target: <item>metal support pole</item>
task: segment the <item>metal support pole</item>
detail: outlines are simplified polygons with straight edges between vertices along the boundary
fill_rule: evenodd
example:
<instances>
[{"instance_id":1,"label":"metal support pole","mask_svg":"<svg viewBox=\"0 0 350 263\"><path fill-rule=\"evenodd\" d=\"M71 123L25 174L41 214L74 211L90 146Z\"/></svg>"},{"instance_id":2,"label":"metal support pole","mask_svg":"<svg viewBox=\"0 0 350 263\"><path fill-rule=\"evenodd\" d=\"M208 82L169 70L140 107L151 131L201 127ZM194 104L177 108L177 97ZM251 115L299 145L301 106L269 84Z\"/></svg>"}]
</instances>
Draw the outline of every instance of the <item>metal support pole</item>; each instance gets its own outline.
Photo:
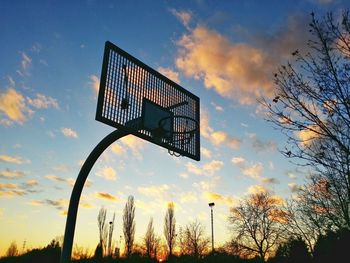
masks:
<instances>
[{"instance_id":1,"label":"metal support pole","mask_svg":"<svg viewBox=\"0 0 350 263\"><path fill-rule=\"evenodd\" d=\"M214 237L213 222L213 210L211 206L211 223L212 237L212 254L214 251Z\"/></svg>"},{"instance_id":2,"label":"metal support pole","mask_svg":"<svg viewBox=\"0 0 350 263\"><path fill-rule=\"evenodd\" d=\"M80 171L76 181L73 188L70 200L66 222L64 238L63 246L61 254L60 263L69 263L71 260L72 247L73 243L76 220L79 202L80 198L83 188L85 182L92 168L96 161L99 157L104 151L107 147L117 140L129 134L119 130L115 130L108 135L95 147L86 160L83 165Z\"/></svg>"},{"instance_id":3,"label":"metal support pole","mask_svg":"<svg viewBox=\"0 0 350 263\"><path fill-rule=\"evenodd\" d=\"M209 206L211 210L211 222L212 238L212 253L214 253L214 236L213 221L213 206L215 206L215 203L211 202L213 203L209 203Z\"/></svg>"}]
</instances>

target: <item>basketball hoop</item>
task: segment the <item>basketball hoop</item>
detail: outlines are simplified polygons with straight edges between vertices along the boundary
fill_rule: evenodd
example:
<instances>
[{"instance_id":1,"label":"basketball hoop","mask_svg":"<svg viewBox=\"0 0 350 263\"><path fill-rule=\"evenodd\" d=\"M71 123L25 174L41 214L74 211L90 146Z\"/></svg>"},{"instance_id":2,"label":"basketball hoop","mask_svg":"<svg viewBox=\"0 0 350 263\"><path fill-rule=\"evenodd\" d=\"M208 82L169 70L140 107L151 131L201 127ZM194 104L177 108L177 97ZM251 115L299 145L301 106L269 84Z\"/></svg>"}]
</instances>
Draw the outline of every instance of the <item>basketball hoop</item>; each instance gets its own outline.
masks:
<instances>
[{"instance_id":1,"label":"basketball hoop","mask_svg":"<svg viewBox=\"0 0 350 263\"><path fill-rule=\"evenodd\" d=\"M199 130L199 126L198 122L194 119L190 117L183 115L171 115L160 119L158 123L159 128L158 130L162 131L162 137L167 141L173 146L179 148L183 150L190 144L192 139L197 131ZM180 157L182 155L174 151L168 150L169 154L176 157ZM171 130L167 129L169 127L173 128ZM171 123L171 125L167 124Z\"/></svg>"}]
</instances>

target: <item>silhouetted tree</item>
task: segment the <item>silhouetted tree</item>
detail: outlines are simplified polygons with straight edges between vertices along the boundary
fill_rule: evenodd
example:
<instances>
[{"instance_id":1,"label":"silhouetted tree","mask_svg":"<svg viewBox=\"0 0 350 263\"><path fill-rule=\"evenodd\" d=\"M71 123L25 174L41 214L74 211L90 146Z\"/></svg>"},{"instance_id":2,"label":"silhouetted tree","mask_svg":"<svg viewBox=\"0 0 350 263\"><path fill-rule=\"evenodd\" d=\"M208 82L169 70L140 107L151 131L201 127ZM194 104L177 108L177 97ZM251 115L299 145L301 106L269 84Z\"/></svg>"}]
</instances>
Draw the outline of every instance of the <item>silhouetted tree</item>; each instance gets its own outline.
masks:
<instances>
[{"instance_id":1,"label":"silhouetted tree","mask_svg":"<svg viewBox=\"0 0 350 263\"><path fill-rule=\"evenodd\" d=\"M14 257L18 255L19 253L17 245L15 241L12 241L6 252L6 256L9 257Z\"/></svg>"},{"instance_id":2,"label":"silhouetted tree","mask_svg":"<svg viewBox=\"0 0 350 263\"><path fill-rule=\"evenodd\" d=\"M198 259L198 258L202 257L207 250L208 250L208 246L210 242L209 238L205 236L205 230L201 223L196 220L196 221L189 223L185 228L182 243L183 249L185 254L192 256Z\"/></svg>"},{"instance_id":3,"label":"silhouetted tree","mask_svg":"<svg viewBox=\"0 0 350 263\"><path fill-rule=\"evenodd\" d=\"M350 197L350 76L350 24L348 12L344 12L341 19L334 19L332 13L328 13L320 22L312 13L310 27L311 39L308 43L309 53L301 54L298 50L292 53L296 59L295 64L289 64L281 67L275 75L276 89L274 98L261 100L263 104L268 109L267 120L271 122L287 136L287 146L283 152L288 158L293 158L301 165L309 165L315 172L313 176L312 187L324 186L320 195L306 187L303 196L309 208L308 216L317 213L322 216L326 226L331 225L339 229L345 226L350 228L350 213L349 209Z\"/></svg>"},{"instance_id":4,"label":"silhouetted tree","mask_svg":"<svg viewBox=\"0 0 350 263\"><path fill-rule=\"evenodd\" d=\"M252 256L257 255L265 262L268 254L273 251L282 239L286 221L284 212L280 209L278 200L277 200L270 194L266 192L262 192L260 193L252 194L242 201L237 206L230 209L229 223L231 224L232 232L235 236L234 239L239 247L240 253Z\"/></svg>"},{"instance_id":5,"label":"silhouetted tree","mask_svg":"<svg viewBox=\"0 0 350 263\"><path fill-rule=\"evenodd\" d=\"M151 258L155 256L156 255L153 255L155 249L156 243L156 239L154 231L153 222L153 218L151 218L148 225L146 233L144 237L144 242L146 250L146 254L148 258Z\"/></svg>"},{"instance_id":6,"label":"silhouetted tree","mask_svg":"<svg viewBox=\"0 0 350 263\"><path fill-rule=\"evenodd\" d=\"M123 215L123 229L125 244L125 251L126 257L130 256L132 252L134 242L135 230L135 213L134 198L133 196L129 196L124 208Z\"/></svg>"},{"instance_id":7,"label":"silhouetted tree","mask_svg":"<svg viewBox=\"0 0 350 263\"><path fill-rule=\"evenodd\" d=\"M99 211L98 217L97 217L99 233L99 239L100 247L102 250L102 256L103 254L104 256L107 251L106 246L107 248L107 243L108 227L106 223L106 215L107 211L103 206Z\"/></svg>"},{"instance_id":8,"label":"silhouetted tree","mask_svg":"<svg viewBox=\"0 0 350 263\"><path fill-rule=\"evenodd\" d=\"M332 231L327 232L325 235L321 235L317 241L314 248L314 263L339 262L345 262L343 257L346 257L349 246L350 240L350 230L345 228L337 231L336 232Z\"/></svg>"},{"instance_id":9,"label":"silhouetted tree","mask_svg":"<svg viewBox=\"0 0 350 263\"><path fill-rule=\"evenodd\" d=\"M296 262L301 263L308 263L312 261L311 255L308 250L308 248L305 242L300 238L291 238L285 243L281 244L278 248L276 252L276 256L272 262L285 263L292 263Z\"/></svg>"},{"instance_id":10,"label":"silhouetted tree","mask_svg":"<svg viewBox=\"0 0 350 263\"><path fill-rule=\"evenodd\" d=\"M174 202L173 204L172 202L168 204L168 206L165 217L164 222L164 234L169 251L169 257L171 257L173 253L173 249L175 245L176 237L176 222L174 210Z\"/></svg>"}]
</instances>

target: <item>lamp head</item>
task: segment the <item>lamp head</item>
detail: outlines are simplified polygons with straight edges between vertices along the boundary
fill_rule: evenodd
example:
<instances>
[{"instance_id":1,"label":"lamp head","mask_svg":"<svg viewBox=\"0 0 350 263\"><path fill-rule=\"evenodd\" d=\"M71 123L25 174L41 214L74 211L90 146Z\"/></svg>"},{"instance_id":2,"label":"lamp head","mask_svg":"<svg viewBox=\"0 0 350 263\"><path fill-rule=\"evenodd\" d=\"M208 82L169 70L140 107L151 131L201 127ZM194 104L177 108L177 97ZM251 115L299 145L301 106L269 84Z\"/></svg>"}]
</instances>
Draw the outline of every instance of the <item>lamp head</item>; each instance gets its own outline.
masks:
<instances>
[{"instance_id":1,"label":"lamp head","mask_svg":"<svg viewBox=\"0 0 350 263\"><path fill-rule=\"evenodd\" d=\"M215 206L215 203L213 202L211 203L209 203L210 208L211 207Z\"/></svg>"}]
</instances>

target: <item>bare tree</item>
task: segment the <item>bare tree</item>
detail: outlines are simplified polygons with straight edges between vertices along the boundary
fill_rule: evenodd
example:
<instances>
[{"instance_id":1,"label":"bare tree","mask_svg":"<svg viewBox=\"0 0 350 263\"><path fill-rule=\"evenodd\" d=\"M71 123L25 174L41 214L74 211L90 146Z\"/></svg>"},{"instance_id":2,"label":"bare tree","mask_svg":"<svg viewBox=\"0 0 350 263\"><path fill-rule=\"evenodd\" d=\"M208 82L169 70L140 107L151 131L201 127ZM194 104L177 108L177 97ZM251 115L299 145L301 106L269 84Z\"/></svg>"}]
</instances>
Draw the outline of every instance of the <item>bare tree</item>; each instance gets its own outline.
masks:
<instances>
[{"instance_id":1,"label":"bare tree","mask_svg":"<svg viewBox=\"0 0 350 263\"><path fill-rule=\"evenodd\" d=\"M174 202L173 204L172 202L168 204L168 206L165 217L164 222L164 234L169 251L169 257L171 257L173 253L173 249L175 245L176 237L176 222L174 210Z\"/></svg>"},{"instance_id":2,"label":"bare tree","mask_svg":"<svg viewBox=\"0 0 350 263\"><path fill-rule=\"evenodd\" d=\"M9 257L13 257L18 256L19 253L17 245L15 241L12 241L10 245L6 252L6 256Z\"/></svg>"},{"instance_id":3,"label":"bare tree","mask_svg":"<svg viewBox=\"0 0 350 263\"><path fill-rule=\"evenodd\" d=\"M106 215L107 211L103 206L99 211L98 217L97 217L99 233L99 246L102 250L102 257L106 252L107 240L107 236L108 230L106 222Z\"/></svg>"},{"instance_id":4,"label":"bare tree","mask_svg":"<svg viewBox=\"0 0 350 263\"><path fill-rule=\"evenodd\" d=\"M123 230L125 243L125 247L126 251L125 251L127 258L131 255L133 247L134 242L135 230L135 213L134 198L133 196L129 196L124 208L123 217Z\"/></svg>"},{"instance_id":5,"label":"bare tree","mask_svg":"<svg viewBox=\"0 0 350 263\"><path fill-rule=\"evenodd\" d=\"M156 237L154 231L153 222L153 218L151 218L148 225L146 233L144 237L144 242L146 250L146 253L148 258L152 258L156 256L154 253L156 249Z\"/></svg>"},{"instance_id":6,"label":"bare tree","mask_svg":"<svg viewBox=\"0 0 350 263\"><path fill-rule=\"evenodd\" d=\"M264 263L269 253L273 251L282 240L286 222L285 214L278 204L278 201L268 193L263 192L250 195L237 206L230 209L229 221L233 231L234 237L242 254L253 256L259 255L261 259Z\"/></svg>"},{"instance_id":7,"label":"bare tree","mask_svg":"<svg viewBox=\"0 0 350 263\"><path fill-rule=\"evenodd\" d=\"M267 120L271 122L287 136L287 145L283 152L286 157L295 159L299 165L307 165L315 171L311 183L315 187L320 184L327 185L327 195L317 195L312 191L304 192L303 198L307 197L309 210L322 215L324 220L328 220L327 226L333 225L338 228L345 227L350 228L350 213L349 209L350 197L350 72L350 22L348 12L344 12L341 19L334 19L332 13L328 13L320 22L312 13L310 27L311 39L308 43L309 53L301 54L298 50L292 53L296 59L294 64L289 64L281 67L275 75L276 89L274 98L269 99L265 98L262 102L268 110Z\"/></svg>"},{"instance_id":8,"label":"bare tree","mask_svg":"<svg viewBox=\"0 0 350 263\"><path fill-rule=\"evenodd\" d=\"M207 250L210 242L209 238L205 236L205 230L201 223L196 220L196 221L192 222L187 225L186 224L185 230L183 234L182 241L183 250L184 254L186 254L196 257L194 258L198 258L202 257Z\"/></svg>"}]
</instances>

